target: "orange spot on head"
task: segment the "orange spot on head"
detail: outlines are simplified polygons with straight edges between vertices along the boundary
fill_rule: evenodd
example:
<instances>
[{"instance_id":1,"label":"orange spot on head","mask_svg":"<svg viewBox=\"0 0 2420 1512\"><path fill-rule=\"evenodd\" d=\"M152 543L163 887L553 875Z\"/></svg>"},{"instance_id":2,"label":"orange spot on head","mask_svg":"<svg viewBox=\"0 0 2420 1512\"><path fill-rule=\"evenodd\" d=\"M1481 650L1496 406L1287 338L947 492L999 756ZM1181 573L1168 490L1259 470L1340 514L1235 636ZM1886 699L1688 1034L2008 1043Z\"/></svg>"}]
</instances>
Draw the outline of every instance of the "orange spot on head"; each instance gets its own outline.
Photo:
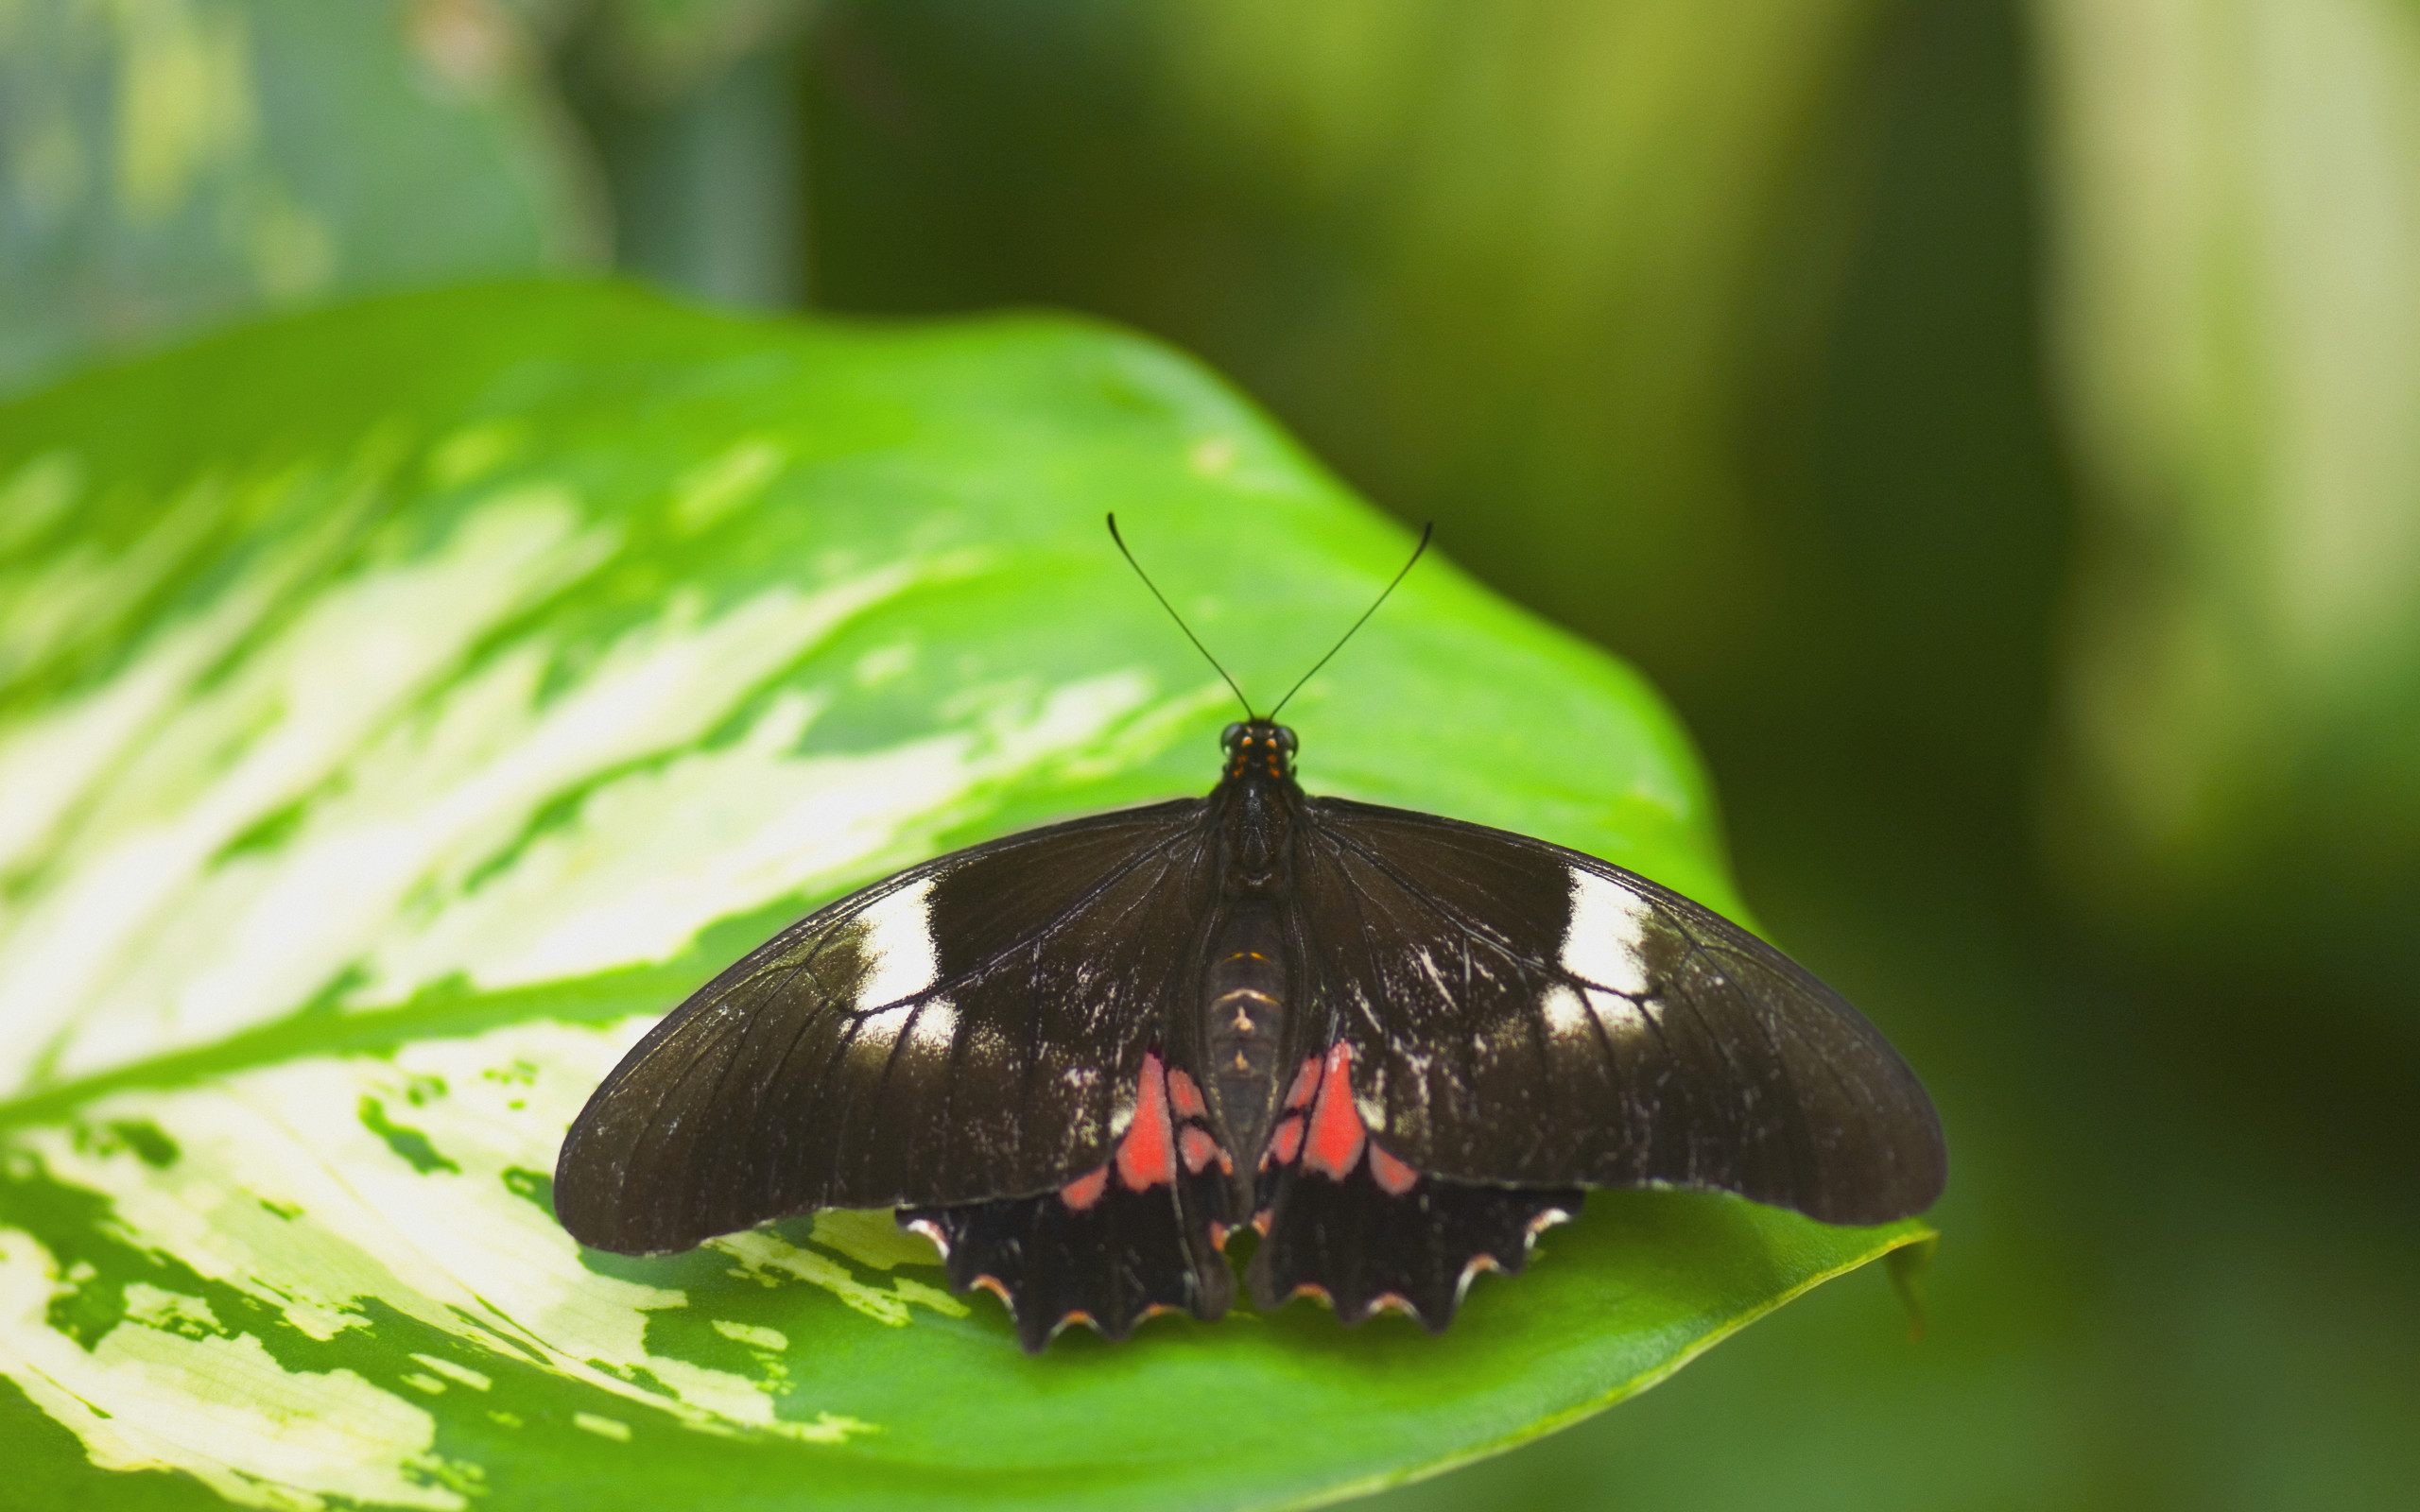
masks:
<instances>
[{"instance_id":1,"label":"orange spot on head","mask_svg":"<svg viewBox=\"0 0 2420 1512\"><path fill-rule=\"evenodd\" d=\"M1189 1171L1198 1174L1221 1153L1215 1140L1204 1130L1197 1126L1187 1125L1182 1129L1179 1141L1184 1164Z\"/></svg>"},{"instance_id":2,"label":"orange spot on head","mask_svg":"<svg viewBox=\"0 0 2420 1512\"><path fill-rule=\"evenodd\" d=\"M1156 1055L1146 1054L1134 1116L1119 1146L1115 1162L1120 1180L1131 1191L1141 1192L1157 1183L1174 1183L1176 1155L1169 1115L1167 1086L1162 1062Z\"/></svg>"},{"instance_id":3,"label":"orange spot on head","mask_svg":"<svg viewBox=\"0 0 2420 1512\"><path fill-rule=\"evenodd\" d=\"M1080 1211L1089 1210L1105 1193L1110 1169L1106 1164L1061 1187L1060 1194L1063 1201L1069 1209Z\"/></svg>"},{"instance_id":4,"label":"orange spot on head","mask_svg":"<svg viewBox=\"0 0 2420 1512\"><path fill-rule=\"evenodd\" d=\"M1330 1050L1316 1102L1312 1108L1303 1163L1309 1169L1333 1179L1343 1180L1359 1162L1366 1142L1365 1126L1354 1103L1350 1076L1351 1048L1340 1041Z\"/></svg>"},{"instance_id":5,"label":"orange spot on head","mask_svg":"<svg viewBox=\"0 0 2420 1512\"><path fill-rule=\"evenodd\" d=\"M1420 1175L1414 1168L1394 1157L1373 1141L1368 1147L1369 1161L1373 1177L1380 1188L1390 1195L1402 1195L1417 1182Z\"/></svg>"},{"instance_id":6,"label":"orange spot on head","mask_svg":"<svg viewBox=\"0 0 2420 1512\"><path fill-rule=\"evenodd\" d=\"M1205 1119L1207 1115L1206 1104L1195 1081L1182 1069L1168 1071L1167 1080L1171 1105L1178 1117L1189 1119Z\"/></svg>"}]
</instances>

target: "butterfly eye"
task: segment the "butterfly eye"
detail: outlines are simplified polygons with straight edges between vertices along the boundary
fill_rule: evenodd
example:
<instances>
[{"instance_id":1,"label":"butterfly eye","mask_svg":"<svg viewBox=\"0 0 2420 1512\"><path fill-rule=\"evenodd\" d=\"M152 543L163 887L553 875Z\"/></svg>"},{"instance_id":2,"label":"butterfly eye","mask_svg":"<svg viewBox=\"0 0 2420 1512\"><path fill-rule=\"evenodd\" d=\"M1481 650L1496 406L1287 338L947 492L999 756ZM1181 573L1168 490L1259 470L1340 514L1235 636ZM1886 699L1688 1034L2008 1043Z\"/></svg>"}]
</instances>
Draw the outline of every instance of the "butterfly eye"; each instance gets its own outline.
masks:
<instances>
[{"instance_id":1,"label":"butterfly eye","mask_svg":"<svg viewBox=\"0 0 2420 1512\"><path fill-rule=\"evenodd\" d=\"M1295 752L1298 744L1294 731L1288 727L1277 726L1275 739L1280 750L1289 757Z\"/></svg>"},{"instance_id":2,"label":"butterfly eye","mask_svg":"<svg viewBox=\"0 0 2420 1512\"><path fill-rule=\"evenodd\" d=\"M1225 750L1233 751L1246 728L1243 722L1235 722L1226 727L1220 737L1220 745Z\"/></svg>"}]
</instances>

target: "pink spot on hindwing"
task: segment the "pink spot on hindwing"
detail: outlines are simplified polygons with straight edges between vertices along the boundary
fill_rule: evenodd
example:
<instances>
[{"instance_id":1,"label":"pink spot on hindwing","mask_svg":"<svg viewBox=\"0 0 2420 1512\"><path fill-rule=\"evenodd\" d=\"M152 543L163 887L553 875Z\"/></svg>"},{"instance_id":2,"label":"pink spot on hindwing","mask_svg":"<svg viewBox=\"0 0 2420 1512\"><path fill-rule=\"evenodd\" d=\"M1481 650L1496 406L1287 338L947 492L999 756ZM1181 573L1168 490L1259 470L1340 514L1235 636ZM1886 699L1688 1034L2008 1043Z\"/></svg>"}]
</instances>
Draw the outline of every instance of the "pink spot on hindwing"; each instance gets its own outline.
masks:
<instances>
[{"instance_id":1,"label":"pink spot on hindwing","mask_svg":"<svg viewBox=\"0 0 2420 1512\"><path fill-rule=\"evenodd\" d=\"M1131 1191L1141 1192L1155 1184L1174 1183L1176 1154L1169 1114L1167 1083L1163 1064L1157 1054L1146 1054L1138 1097L1132 1122L1119 1146L1115 1162L1121 1183Z\"/></svg>"},{"instance_id":2,"label":"pink spot on hindwing","mask_svg":"<svg viewBox=\"0 0 2420 1512\"><path fill-rule=\"evenodd\" d=\"M1368 1146L1368 1158L1373 1177L1380 1188L1389 1194L1399 1196L1409 1191L1419 1178L1418 1171L1391 1154L1373 1141Z\"/></svg>"},{"instance_id":3,"label":"pink spot on hindwing","mask_svg":"<svg viewBox=\"0 0 2420 1512\"><path fill-rule=\"evenodd\" d=\"M1063 1185L1059 1192L1063 1203L1072 1210L1080 1211L1090 1209L1105 1193L1110 1168L1106 1164Z\"/></svg>"},{"instance_id":4,"label":"pink spot on hindwing","mask_svg":"<svg viewBox=\"0 0 2420 1512\"><path fill-rule=\"evenodd\" d=\"M1359 1162L1366 1142L1365 1126L1355 1105L1350 1079L1351 1047L1340 1041L1329 1050L1316 1099L1310 1112L1304 1163L1309 1169L1336 1180L1343 1180Z\"/></svg>"},{"instance_id":5,"label":"pink spot on hindwing","mask_svg":"<svg viewBox=\"0 0 2420 1512\"><path fill-rule=\"evenodd\" d=\"M1291 1163L1300 1152L1305 1130L1305 1121L1299 1113L1286 1118L1272 1130L1268 1155L1264 1157L1264 1166L1273 1160L1278 1164Z\"/></svg>"},{"instance_id":6,"label":"pink spot on hindwing","mask_svg":"<svg viewBox=\"0 0 2420 1512\"><path fill-rule=\"evenodd\" d=\"M1179 1143L1184 1163L1188 1171L1198 1174L1221 1154L1217 1142L1204 1128L1189 1125L1181 1129Z\"/></svg>"},{"instance_id":7,"label":"pink spot on hindwing","mask_svg":"<svg viewBox=\"0 0 2420 1512\"><path fill-rule=\"evenodd\" d=\"M1193 1078L1181 1069L1172 1069L1167 1074L1171 1105L1178 1118L1193 1120L1206 1120L1207 1108L1203 1097Z\"/></svg>"},{"instance_id":8,"label":"pink spot on hindwing","mask_svg":"<svg viewBox=\"0 0 2420 1512\"><path fill-rule=\"evenodd\" d=\"M1308 1104L1318 1085L1322 1066L1322 1058L1315 1056L1305 1059L1289 1088L1283 1106L1289 1110L1302 1108Z\"/></svg>"}]
</instances>

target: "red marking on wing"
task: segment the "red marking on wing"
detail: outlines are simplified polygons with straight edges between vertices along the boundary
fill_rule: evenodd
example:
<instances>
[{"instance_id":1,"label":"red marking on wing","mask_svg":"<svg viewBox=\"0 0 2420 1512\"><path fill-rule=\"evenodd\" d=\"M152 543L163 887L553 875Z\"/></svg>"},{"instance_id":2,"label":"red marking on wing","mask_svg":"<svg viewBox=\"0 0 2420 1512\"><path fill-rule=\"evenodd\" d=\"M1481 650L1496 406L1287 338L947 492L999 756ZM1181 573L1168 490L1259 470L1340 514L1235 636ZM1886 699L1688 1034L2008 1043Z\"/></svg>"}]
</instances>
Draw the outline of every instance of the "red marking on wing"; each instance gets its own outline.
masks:
<instances>
[{"instance_id":1,"label":"red marking on wing","mask_svg":"<svg viewBox=\"0 0 2420 1512\"><path fill-rule=\"evenodd\" d=\"M1072 1210L1081 1211L1089 1209L1104 1194L1109 1176L1109 1167L1105 1165L1063 1186L1060 1190L1060 1195L1063 1203Z\"/></svg>"},{"instance_id":2,"label":"red marking on wing","mask_svg":"<svg viewBox=\"0 0 2420 1512\"><path fill-rule=\"evenodd\" d=\"M972 1284L993 1292L1004 1304L1008 1304L1013 1313L1013 1299L1008 1287L996 1278L987 1274L980 1274L974 1278Z\"/></svg>"},{"instance_id":3,"label":"red marking on wing","mask_svg":"<svg viewBox=\"0 0 2420 1512\"><path fill-rule=\"evenodd\" d=\"M1403 1195L1419 1180L1419 1173L1412 1167L1399 1160L1374 1142L1367 1146L1372 1174L1378 1186L1390 1195Z\"/></svg>"},{"instance_id":4,"label":"red marking on wing","mask_svg":"<svg viewBox=\"0 0 2420 1512\"><path fill-rule=\"evenodd\" d=\"M1182 1069L1168 1071L1167 1079L1171 1104L1177 1115L1186 1119L1207 1119L1206 1104L1195 1081Z\"/></svg>"},{"instance_id":5,"label":"red marking on wing","mask_svg":"<svg viewBox=\"0 0 2420 1512\"><path fill-rule=\"evenodd\" d=\"M1216 1140L1204 1130L1197 1126L1187 1125L1181 1130L1179 1140L1182 1155L1187 1170L1198 1174L1221 1154Z\"/></svg>"},{"instance_id":6,"label":"red marking on wing","mask_svg":"<svg viewBox=\"0 0 2420 1512\"><path fill-rule=\"evenodd\" d=\"M1301 1149L1305 1128L1305 1120L1297 1113L1285 1118L1271 1133L1269 1150L1262 1162L1265 1167L1271 1160L1280 1164L1291 1163Z\"/></svg>"},{"instance_id":7,"label":"red marking on wing","mask_svg":"<svg viewBox=\"0 0 2420 1512\"><path fill-rule=\"evenodd\" d=\"M1322 1057L1313 1057L1305 1059L1287 1094L1284 1105L1287 1109L1299 1109L1308 1104L1318 1084L1322 1068Z\"/></svg>"},{"instance_id":8,"label":"red marking on wing","mask_svg":"<svg viewBox=\"0 0 2420 1512\"><path fill-rule=\"evenodd\" d=\"M1167 1087L1162 1061L1155 1054L1146 1054L1134 1116L1122 1141L1115 1161L1120 1180L1131 1191L1141 1192L1157 1183L1174 1183L1176 1155L1169 1115Z\"/></svg>"},{"instance_id":9,"label":"red marking on wing","mask_svg":"<svg viewBox=\"0 0 2420 1512\"><path fill-rule=\"evenodd\" d=\"M1359 1162L1366 1142L1365 1127L1354 1103L1350 1079L1351 1047L1340 1041L1330 1049L1317 1098L1312 1109L1303 1163L1310 1170L1338 1180L1343 1180Z\"/></svg>"}]
</instances>

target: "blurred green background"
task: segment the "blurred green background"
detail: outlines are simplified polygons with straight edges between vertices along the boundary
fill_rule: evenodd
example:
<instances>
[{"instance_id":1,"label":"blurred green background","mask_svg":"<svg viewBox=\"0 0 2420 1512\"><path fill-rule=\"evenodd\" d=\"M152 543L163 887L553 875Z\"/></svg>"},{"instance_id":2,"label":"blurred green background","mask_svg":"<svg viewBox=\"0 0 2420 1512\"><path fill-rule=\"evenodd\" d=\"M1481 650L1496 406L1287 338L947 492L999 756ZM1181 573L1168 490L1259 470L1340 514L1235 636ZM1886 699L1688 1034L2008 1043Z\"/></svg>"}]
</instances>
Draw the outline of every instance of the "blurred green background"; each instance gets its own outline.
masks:
<instances>
[{"instance_id":1,"label":"blurred green background","mask_svg":"<svg viewBox=\"0 0 2420 1512\"><path fill-rule=\"evenodd\" d=\"M622 268L716 301L889 316L1035 303L1095 312L1173 339L1232 374L1351 482L1513 597L1633 658L1678 702L1718 778L1744 888L1779 937L1880 1022L1932 1086L1956 1152L1920 1343L1877 1273L1818 1291L1634 1403L1516 1453L1388 1495L1394 1504L1679 1508L2333 1508L2409 1505L2420 1480L2420 5L2411 0L122 0L0 2L0 386L9 389L275 308L532 268Z\"/></svg>"}]
</instances>

